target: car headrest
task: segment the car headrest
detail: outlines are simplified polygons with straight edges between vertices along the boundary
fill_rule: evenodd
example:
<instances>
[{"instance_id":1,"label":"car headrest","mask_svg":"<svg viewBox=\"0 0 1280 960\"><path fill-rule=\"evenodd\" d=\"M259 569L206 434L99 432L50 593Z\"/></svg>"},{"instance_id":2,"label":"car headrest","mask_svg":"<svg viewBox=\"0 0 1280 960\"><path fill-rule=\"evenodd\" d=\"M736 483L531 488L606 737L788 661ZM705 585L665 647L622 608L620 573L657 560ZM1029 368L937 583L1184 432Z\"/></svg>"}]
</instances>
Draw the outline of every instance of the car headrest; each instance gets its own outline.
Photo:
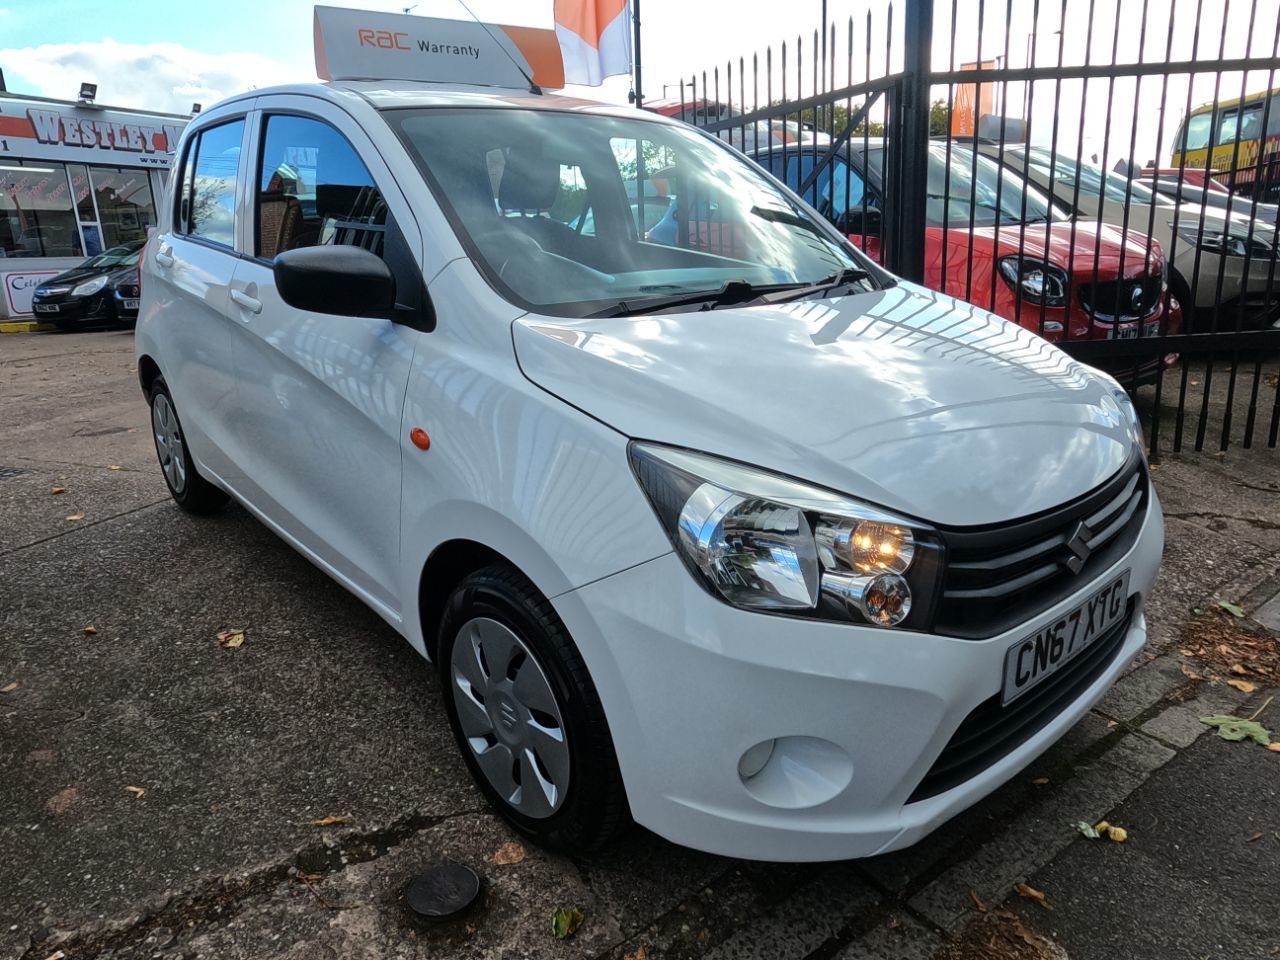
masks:
<instances>
[{"instance_id":1,"label":"car headrest","mask_svg":"<svg viewBox=\"0 0 1280 960\"><path fill-rule=\"evenodd\" d=\"M499 187L498 203L501 208L508 210L547 210L554 204L560 185L560 166L558 162L539 153L523 154L512 152L507 155Z\"/></svg>"}]
</instances>

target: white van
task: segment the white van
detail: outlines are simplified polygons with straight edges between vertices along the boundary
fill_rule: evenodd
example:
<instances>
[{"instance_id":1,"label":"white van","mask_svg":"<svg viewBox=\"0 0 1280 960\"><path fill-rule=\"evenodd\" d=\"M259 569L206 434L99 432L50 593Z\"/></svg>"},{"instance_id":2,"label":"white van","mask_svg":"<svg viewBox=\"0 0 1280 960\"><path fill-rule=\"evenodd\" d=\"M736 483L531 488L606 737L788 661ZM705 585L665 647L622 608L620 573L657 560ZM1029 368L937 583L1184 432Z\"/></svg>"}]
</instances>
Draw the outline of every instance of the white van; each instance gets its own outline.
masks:
<instances>
[{"instance_id":1,"label":"white van","mask_svg":"<svg viewBox=\"0 0 1280 960\"><path fill-rule=\"evenodd\" d=\"M738 857L801 861L866 856L910 844L1005 781L1061 736L1106 690L1146 640L1143 606L1162 558L1163 528L1134 410L1119 385L1018 326L883 272L792 193L725 143L664 117L554 96L408 82L348 82L257 90L201 113L185 131L157 230L144 253L136 357L165 479L179 506L201 514L233 498L385 619L439 666L443 698L461 750L483 793L519 831L568 851L599 847L632 819L680 844ZM671 229L647 230L636 197L666 195Z\"/></svg>"}]
</instances>

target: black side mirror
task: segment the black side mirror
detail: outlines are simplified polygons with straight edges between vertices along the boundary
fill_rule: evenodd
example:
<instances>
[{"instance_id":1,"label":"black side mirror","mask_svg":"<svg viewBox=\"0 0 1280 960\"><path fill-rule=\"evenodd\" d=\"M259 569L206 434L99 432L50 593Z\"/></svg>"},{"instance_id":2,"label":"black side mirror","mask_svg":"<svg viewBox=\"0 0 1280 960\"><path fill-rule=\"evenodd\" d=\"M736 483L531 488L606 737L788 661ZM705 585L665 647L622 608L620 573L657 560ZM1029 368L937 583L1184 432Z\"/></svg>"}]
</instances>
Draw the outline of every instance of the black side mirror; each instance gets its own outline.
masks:
<instances>
[{"instance_id":1,"label":"black side mirror","mask_svg":"<svg viewBox=\"0 0 1280 960\"><path fill-rule=\"evenodd\" d=\"M845 235L867 237L880 237L882 230L881 212L878 208L857 206L849 209L839 216L837 226Z\"/></svg>"},{"instance_id":2,"label":"black side mirror","mask_svg":"<svg viewBox=\"0 0 1280 960\"><path fill-rule=\"evenodd\" d=\"M320 245L289 250L278 255L274 260L273 271L276 288L284 302L295 308L326 314L372 317L391 317L396 305L396 284L391 270L381 258L359 247L344 245Z\"/></svg>"}]
</instances>

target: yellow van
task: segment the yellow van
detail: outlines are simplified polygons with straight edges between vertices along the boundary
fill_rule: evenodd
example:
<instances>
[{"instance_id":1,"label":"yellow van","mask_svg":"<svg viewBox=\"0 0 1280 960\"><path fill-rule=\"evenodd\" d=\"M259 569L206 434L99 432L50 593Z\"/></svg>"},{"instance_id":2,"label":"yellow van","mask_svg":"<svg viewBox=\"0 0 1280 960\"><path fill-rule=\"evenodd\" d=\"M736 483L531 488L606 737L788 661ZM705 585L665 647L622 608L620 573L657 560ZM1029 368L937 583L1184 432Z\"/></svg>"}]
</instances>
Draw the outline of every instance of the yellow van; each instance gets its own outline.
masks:
<instances>
[{"instance_id":1,"label":"yellow van","mask_svg":"<svg viewBox=\"0 0 1280 960\"><path fill-rule=\"evenodd\" d=\"M1239 98L1201 105L1193 109L1181 126L1174 141L1171 167L1192 170L1210 169L1214 180L1243 194L1252 194L1260 182L1259 201L1273 202L1280 193L1280 88Z\"/></svg>"}]
</instances>

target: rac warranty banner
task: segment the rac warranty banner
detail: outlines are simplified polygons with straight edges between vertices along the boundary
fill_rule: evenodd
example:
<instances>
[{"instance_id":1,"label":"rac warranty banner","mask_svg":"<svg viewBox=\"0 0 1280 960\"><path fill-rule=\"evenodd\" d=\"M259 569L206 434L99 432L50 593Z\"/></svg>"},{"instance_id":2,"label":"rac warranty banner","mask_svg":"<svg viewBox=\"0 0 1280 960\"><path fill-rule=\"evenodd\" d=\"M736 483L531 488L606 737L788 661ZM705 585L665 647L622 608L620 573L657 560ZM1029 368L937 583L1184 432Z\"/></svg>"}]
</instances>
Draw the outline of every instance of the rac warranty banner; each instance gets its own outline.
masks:
<instances>
[{"instance_id":1,"label":"rac warranty banner","mask_svg":"<svg viewBox=\"0 0 1280 960\"><path fill-rule=\"evenodd\" d=\"M515 64L523 68L540 87L563 88L564 73L558 40L553 30L411 16L316 5L314 17L314 39L317 76L325 80L393 79L430 81L521 88L529 84Z\"/></svg>"}]
</instances>

